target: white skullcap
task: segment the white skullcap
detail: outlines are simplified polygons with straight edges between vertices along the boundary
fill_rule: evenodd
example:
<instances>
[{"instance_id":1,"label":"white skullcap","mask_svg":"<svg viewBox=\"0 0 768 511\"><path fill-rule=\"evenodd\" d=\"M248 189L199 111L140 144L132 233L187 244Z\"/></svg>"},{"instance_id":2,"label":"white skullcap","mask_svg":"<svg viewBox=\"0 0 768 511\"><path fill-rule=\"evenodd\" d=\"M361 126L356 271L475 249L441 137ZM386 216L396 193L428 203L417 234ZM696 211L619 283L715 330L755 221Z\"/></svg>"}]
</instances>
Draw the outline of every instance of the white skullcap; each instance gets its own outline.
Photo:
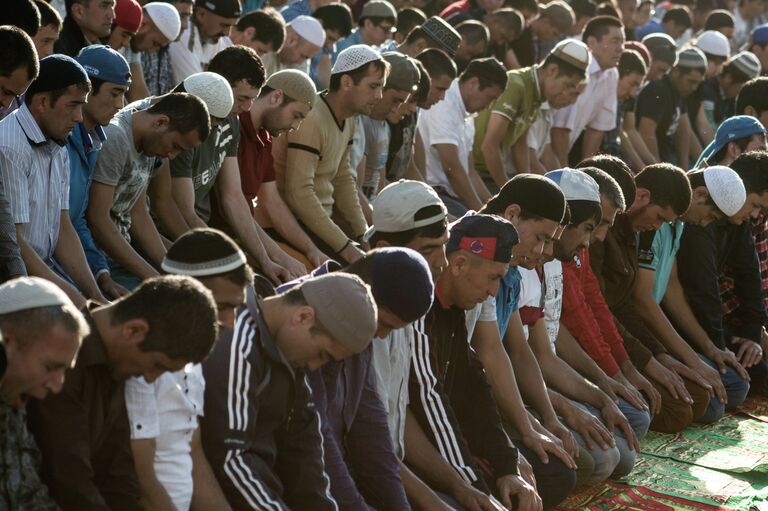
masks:
<instances>
[{"instance_id":1,"label":"white skullcap","mask_svg":"<svg viewBox=\"0 0 768 511\"><path fill-rule=\"evenodd\" d=\"M581 170L566 167L561 169L551 171L546 173L545 176L556 183L562 191L567 201L571 201L582 200L600 203L600 198L599 187L596 181L590 176Z\"/></svg>"},{"instance_id":2,"label":"white skullcap","mask_svg":"<svg viewBox=\"0 0 768 511\"><path fill-rule=\"evenodd\" d=\"M179 36L181 29L181 21L177 9L170 4L163 2L152 2L144 5L144 11L148 14L152 21L164 36L170 41L174 41Z\"/></svg>"},{"instance_id":3,"label":"white skullcap","mask_svg":"<svg viewBox=\"0 0 768 511\"><path fill-rule=\"evenodd\" d=\"M699 49L708 54L725 58L727 59L730 55L730 44L727 37L718 31L713 30L709 30L704 32L696 38L694 45Z\"/></svg>"},{"instance_id":4,"label":"white skullcap","mask_svg":"<svg viewBox=\"0 0 768 511\"><path fill-rule=\"evenodd\" d=\"M732 216L738 212L744 204L746 200L746 191L742 180L734 170L725 166L714 166L706 168L703 172L704 180L709 194L716 205L725 215Z\"/></svg>"},{"instance_id":5,"label":"white skullcap","mask_svg":"<svg viewBox=\"0 0 768 511\"><path fill-rule=\"evenodd\" d=\"M219 118L225 118L230 115L234 102L233 94L230 86L226 79L216 73L208 72L201 72L189 76L183 82L184 88L187 92L196 96L203 100L206 104L210 115Z\"/></svg>"},{"instance_id":6,"label":"white skullcap","mask_svg":"<svg viewBox=\"0 0 768 511\"><path fill-rule=\"evenodd\" d=\"M336 74L344 72L348 72L358 68L370 62L382 59L381 55L375 50L367 45L360 44L353 45L345 49L338 54L336 61L332 68L331 74Z\"/></svg>"},{"instance_id":7,"label":"white skullcap","mask_svg":"<svg viewBox=\"0 0 768 511\"><path fill-rule=\"evenodd\" d=\"M286 25L291 27L297 34L314 45L322 48L324 46L326 37L325 31L319 21L314 17L303 15L299 15Z\"/></svg>"},{"instance_id":8,"label":"white skullcap","mask_svg":"<svg viewBox=\"0 0 768 511\"><path fill-rule=\"evenodd\" d=\"M51 282L35 277L22 277L5 283L0 288L0 314L6 314L31 309L54 306L74 305L68 296L59 288Z\"/></svg>"}]
</instances>

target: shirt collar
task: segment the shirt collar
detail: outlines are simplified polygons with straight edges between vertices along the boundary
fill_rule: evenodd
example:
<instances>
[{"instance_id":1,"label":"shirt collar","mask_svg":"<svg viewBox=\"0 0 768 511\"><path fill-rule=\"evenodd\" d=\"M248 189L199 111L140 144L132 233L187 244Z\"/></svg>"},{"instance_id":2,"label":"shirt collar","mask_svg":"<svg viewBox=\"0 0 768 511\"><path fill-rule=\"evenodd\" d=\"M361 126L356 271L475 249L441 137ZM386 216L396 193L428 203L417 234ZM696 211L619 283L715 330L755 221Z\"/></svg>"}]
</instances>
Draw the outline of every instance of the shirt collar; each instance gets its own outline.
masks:
<instances>
[{"instance_id":1,"label":"shirt collar","mask_svg":"<svg viewBox=\"0 0 768 511\"><path fill-rule=\"evenodd\" d=\"M49 141L45 136L28 108L26 104L24 104L15 112L16 119L29 142L31 146L38 147L44 145Z\"/></svg>"},{"instance_id":2,"label":"shirt collar","mask_svg":"<svg viewBox=\"0 0 768 511\"><path fill-rule=\"evenodd\" d=\"M508 286L513 286L518 279L520 274L519 270L517 266L512 266L510 265L506 273L502 278L503 283Z\"/></svg>"},{"instance_id":3,"label":"shirt collar","mask_svg":"<svg viewBox=\"0 0 768 511\"><path fill-rule=\"evenodd\" d=\"M600 74L603 70L600 66L597 60L594 56L592 56L588 70L588 74L591 75L596 74Z\"/></svg>"},{"instance_id":4,"label":"shirt collar","mask_svg":"<svg viewBox=\"0 0 768 511\"><path fill-rule=\"evenodd\" d=\"M461 107L463 116L465 118L472 116L466 109L463 99L461 95L459 84L459 79L455 79L452 83L450 87L447 92L447 97Z\"/></svg>"},{"instance_id":5,"label":"shirt collar","mask_svg":"<svg viewBox=\"0 0 768 511\"><path fill-rule=\"evenodd\" d=\"M538 66L534 66L531 68L531 72L535 86L536 95L535 95L537 102L542 102L543 97L542 96L542 92L540 88L539 80L537 70L539 69Z\"/></svg>"}]
</instances>

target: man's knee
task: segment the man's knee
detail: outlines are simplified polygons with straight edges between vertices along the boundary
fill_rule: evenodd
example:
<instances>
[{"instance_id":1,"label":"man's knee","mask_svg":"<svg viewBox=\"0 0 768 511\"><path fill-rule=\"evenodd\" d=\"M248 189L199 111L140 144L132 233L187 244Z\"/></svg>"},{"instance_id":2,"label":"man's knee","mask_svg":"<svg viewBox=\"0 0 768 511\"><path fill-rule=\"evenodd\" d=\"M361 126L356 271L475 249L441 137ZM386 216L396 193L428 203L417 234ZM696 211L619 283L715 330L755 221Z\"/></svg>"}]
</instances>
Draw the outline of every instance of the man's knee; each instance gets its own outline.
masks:
<instances>
[{"instance_id":1,"label":"man's knee","mask_svg":"<svg viewBox=\"0 0 768 511\"><path fill-rule=\"evenodd\" d=\"M647 433L650 427L651 419L649 412L645 410L639 410L625 400L619 399L618 407L629 423L638 439L642 439Z\"/></svg>"},{"instance_id":2,"label":"man's knee","mask_svg":"<svg viewBox=\"0 0 768 511\"><path fill-rule=\"evenodd\" d=\"M651 426L652 430L664 433L676 433L681 431L693 421L694 414L691 405L679 398L676 398L664 387L660 385L656 387L661 395L662 401L661 412L654 417Z\"/></svg>"}]
</instances>

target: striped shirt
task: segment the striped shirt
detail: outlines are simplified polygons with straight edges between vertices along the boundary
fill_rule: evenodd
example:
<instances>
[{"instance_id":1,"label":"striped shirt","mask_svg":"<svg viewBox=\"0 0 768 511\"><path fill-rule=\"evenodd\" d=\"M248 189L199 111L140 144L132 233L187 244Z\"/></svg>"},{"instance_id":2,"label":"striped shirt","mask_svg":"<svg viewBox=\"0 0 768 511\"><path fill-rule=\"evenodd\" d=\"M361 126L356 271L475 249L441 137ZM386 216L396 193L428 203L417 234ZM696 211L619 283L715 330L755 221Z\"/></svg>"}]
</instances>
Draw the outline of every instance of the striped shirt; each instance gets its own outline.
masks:
<instances>
[{"instance_id":1,"label":"striped shirt","mask_svg":"<svg viewBox=\"0 0 768 511\"><path fill-rule=\"evenodd\" d=\"M52 259L58 240L61 211L69 209L69 166L68 153L62 144L46 137L25 104L0 122L0 172L14 223L21 224L21 234L26 241L45 262Z\"/></svg>"}]
</instances>

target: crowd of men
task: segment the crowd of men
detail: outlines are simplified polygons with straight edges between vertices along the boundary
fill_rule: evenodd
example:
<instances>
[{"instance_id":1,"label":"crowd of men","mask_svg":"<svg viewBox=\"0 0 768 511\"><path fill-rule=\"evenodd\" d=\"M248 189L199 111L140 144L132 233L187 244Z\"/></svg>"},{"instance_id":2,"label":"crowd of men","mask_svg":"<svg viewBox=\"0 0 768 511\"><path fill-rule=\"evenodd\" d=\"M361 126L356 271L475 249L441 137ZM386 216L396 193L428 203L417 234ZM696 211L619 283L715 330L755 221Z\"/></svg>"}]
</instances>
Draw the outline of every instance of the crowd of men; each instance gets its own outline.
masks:
<instances>
[{"instance_id":1,"label":"crowd of men","mask_svg":"<svg viewBox=\"0 0 768 511\"><path fill-rule=\"evenodd\" d=\"M640 442L649 430L675 434L695 423L714 423L752 394L768 393L768 75L768 0L608 0L455 0L165 0L2 0L0 21L0 510L397 510L538 511L556 508L575 489L623 478L634 469Z\"/></svg>"}]
</instances>

